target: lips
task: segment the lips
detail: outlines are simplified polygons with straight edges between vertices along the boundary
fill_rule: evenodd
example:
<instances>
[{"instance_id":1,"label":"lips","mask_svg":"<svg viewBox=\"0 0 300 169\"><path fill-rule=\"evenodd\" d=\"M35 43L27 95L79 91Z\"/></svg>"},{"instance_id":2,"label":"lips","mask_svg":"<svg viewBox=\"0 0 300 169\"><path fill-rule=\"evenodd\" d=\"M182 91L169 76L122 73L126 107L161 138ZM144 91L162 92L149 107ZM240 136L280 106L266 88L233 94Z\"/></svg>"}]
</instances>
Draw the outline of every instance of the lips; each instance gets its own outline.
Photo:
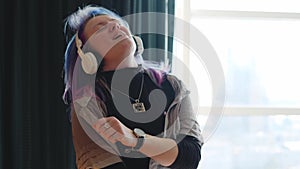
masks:
<instances>
[{"instance_id":1,"label":"lips","mask_svg":"<svg viewBox=\"0 0 300 169\"><path fill-rule=\"evenodd\" d=\"M114 36L113 40L115 40L123 36L122 34L117 34L119 35Z\"/></svg>"}]
</instances>

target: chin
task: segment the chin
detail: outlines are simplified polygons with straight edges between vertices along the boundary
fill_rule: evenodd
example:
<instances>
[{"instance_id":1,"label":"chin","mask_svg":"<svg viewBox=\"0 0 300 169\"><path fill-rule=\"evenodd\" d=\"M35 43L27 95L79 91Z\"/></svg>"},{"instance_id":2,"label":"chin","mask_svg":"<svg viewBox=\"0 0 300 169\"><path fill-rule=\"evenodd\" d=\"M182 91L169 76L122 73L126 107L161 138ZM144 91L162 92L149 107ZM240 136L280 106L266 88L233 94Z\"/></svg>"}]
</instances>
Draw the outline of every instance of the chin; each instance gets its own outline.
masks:
<instances>
[{"instance_id":1,"label":"chin","mask_svg":"<svg viewBox=\"0 0 300 169\"><path fill-rule=\"evenodd\" d=\"M127 39L124 39L118 43L118 44L114 46L114 49L118 51L123 51L128 54L134 53L132 52L135 51L135 45L134 41L130 38L125 38Z\"/></svg>"},{"instance_id":2,"label":"chin","mask_svg":"<svg viewBox=\"0 0 300 169\"><path fill-rule=\"evenodd\" d=\"M110 49L108 53L107 53L105 57L109 57L126 58L126 57L134 54L135 49L135 45L133 41L134 40L132 40L128 38L124 39L117 43L114 47Z\"/></svg>"}]
</instances>

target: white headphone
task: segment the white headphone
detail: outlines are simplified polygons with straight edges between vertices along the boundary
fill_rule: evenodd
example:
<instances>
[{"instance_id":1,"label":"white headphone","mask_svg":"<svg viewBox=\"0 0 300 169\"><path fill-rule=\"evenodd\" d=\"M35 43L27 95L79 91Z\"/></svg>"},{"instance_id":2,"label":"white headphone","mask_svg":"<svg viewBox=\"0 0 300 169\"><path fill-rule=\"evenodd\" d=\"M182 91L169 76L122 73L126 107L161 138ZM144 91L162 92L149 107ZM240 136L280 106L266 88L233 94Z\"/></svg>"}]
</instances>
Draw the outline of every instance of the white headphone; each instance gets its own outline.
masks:
<instances>
[{"instance_id":1,"label":"white headphone","mask_svg":"<svg viewBox=\"0 0 300 169\"><path fill-rule=\"evenodd\" d=\"M81 59L81 64L83 69L85 73L93 75L91 74L93 74L97 72L98 66L98 62L95 56L92 52L83 53L83 51L81 49L82 45L82 41L79 39L78 34L79 33L76 33L76 37L75 41L76 41L77 52Z\"/></svg>"},{"instance_id":2,"label":"white headphone","mask_svg":"<svg viewBox=\"0 0 300 169\"><path fill-rule=\"evenodd\" d=\"M136 46L136 50L134 55L136 56L137 55L141 55L143 53L144 49L143 43L142 39L138 36L132 36L135 42Z\"/></svg>"},{"instance_id":3,"label":"white headphone","mask_svg":"<svg viewBox=\"0 0 300 169\"><path fill-rule=\"evenodd\" d=\"M98 62L95 56L92 52L83 53L82 48L81 50L82 45L82 41L80 40L78 36L78 31L76 34L75 41L77 49L77 52L81 59L81 64L84 71L86 73L91 75L96 73L98 69ZM136 46L135 56L138 55L142 54L144 50L143 43L141 38L137 36L132 36L135 42Z\"/></svg>"}]
</instances>

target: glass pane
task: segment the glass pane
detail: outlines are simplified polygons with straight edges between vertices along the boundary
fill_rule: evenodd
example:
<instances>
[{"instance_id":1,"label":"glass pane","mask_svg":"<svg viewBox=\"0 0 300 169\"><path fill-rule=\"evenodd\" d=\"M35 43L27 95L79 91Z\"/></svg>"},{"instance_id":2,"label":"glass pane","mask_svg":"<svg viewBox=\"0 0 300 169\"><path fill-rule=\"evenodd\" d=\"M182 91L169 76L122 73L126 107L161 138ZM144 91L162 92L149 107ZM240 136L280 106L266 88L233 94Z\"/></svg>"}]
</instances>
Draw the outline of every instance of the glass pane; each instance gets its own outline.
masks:
<instances>
[{"instance_id":1,"label":"glass pane","mask_svg":"<svg viewBox=\"0 0 300 169\"><path fill-rule=\"evenodd\" d=\"M234 106L291 107L300 108L300 65L300 50L299 46L300 42L300 21L294 20L271 20L223 19L197 19L195 18L190 21L200 31L206 36L214 47L223 65L226 81L226 95L227 105ZM192 61L190 64L193 72L199 72L197 62Z\"/></svg>"},{"instance_id":2,"label":"glass pane","mask_svg":"<svg viewBox=\"0 0 300 169\"><path fill-rule=\"evenodd\" d=\"M271 12L291 12L300 13L300 1L298 0L191 0L191 9L193 10L197 9L214 10L226 10L245 11L250 11Z\"/></svg>"},{"instance_id":3,"label":"glass pane","mask_svg":"<svg viewBox=\"0 0 300 169\"><path fill-rule=\"evenodd\" d=\"M300 156L300 137L299 133L300 129L300 116L289 115L289 116L278 115L276 116L224 116L215 133L204 145L202 151L202 159L199 165L198 169L216 169L222 167L222 169L296 169L300 168L299 158ZM199 116L199 122L204 117Z\"/></svg>"}]
</instances>

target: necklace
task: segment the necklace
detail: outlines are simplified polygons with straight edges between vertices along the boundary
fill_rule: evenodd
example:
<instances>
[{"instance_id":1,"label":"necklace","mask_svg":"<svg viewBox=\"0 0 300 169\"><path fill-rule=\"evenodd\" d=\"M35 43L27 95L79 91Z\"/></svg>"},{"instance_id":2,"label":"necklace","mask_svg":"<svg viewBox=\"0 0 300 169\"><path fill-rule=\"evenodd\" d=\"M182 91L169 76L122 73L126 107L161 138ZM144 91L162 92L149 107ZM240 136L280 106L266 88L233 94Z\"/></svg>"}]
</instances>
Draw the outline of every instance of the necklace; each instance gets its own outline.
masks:
<instances>
[{"instance_id":1,"label":"necklace","mask_svg":"<svg viewBox=\"0 0 300 169\"><path fill-rule=\"evenodd\" d=\"M144 82L144 76L142 73L142 80L140 90L139 95L137 99L135 99L131 97L125 93L119 90L112 87L111 88L111 89L116 91L128 97L136 103L134 103L132 105L133 109L135 113L139 113L147 111L145 109L144 103L142 102L140 102L140 98L142 93Z\"/></svg>"}]
</instances>

